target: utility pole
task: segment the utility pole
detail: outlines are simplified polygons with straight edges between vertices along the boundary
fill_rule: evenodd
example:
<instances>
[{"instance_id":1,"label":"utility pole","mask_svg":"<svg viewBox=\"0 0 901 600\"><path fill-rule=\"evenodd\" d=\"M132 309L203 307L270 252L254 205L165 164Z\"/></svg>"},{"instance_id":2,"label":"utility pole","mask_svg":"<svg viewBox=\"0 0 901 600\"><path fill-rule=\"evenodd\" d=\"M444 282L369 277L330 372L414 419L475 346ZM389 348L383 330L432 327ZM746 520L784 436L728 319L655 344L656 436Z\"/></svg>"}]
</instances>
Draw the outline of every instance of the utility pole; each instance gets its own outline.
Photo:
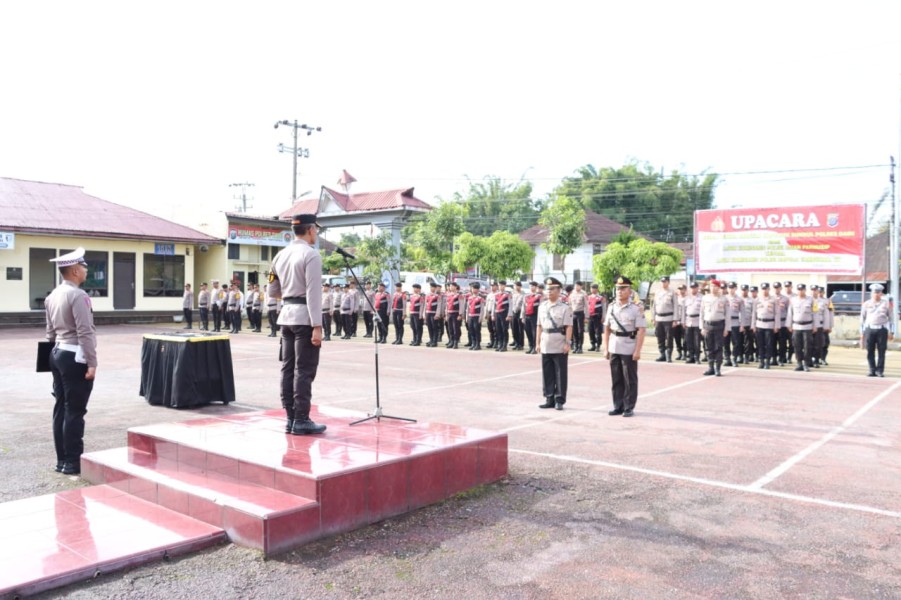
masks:
<instances>
[{"instance_id":1,"label":"utility pole","mask_svg":"<svg viewBox=\"0 0 901 600\"><path fill-rule=\"evenodd\" d=\"M296 202L297 198L297 159L299 155L305 158L309 157L309 149L298 148L298 130L305 130L308 137L314 132L321 132L321 127L308 126L307 124L298 124L297 119L292 122L286 120L275 122L274 128L278 128L281 125L293 128L293 175L292 202ZM289 151L283 144L279 144L279 152L285 152Z\"/></svg>"},{"instance_id":2,"label":"utility pole","mask_svg":"<svg viewBox=\"0 0 901 600\"><path fill-rule=\"evenodd\" d=\"M252 206L248 205L248 201L246 193L247 188L254 187L255 184L251 183L243 182L245 183L233 183L229 184L229 187L240 187L241 191L240 196L234 196L235 199L240 199L241 203L237 208L241 213L246 213L248 208L252 208Z\"/></svg>"}]
</instances>

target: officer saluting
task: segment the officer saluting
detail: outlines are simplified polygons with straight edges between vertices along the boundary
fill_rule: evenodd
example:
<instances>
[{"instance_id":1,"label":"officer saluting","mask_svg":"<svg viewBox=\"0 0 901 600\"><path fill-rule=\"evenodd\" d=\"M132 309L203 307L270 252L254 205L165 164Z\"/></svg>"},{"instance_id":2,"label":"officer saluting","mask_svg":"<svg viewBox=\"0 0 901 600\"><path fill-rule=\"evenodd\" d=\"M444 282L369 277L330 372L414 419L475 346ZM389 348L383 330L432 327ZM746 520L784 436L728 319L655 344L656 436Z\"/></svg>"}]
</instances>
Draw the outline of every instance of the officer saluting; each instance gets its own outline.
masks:
<instances>
[{"instance_id":1,"label":"officer saluting","mask_svg":"<svg viewBox=\"0 0 901 600\"><path fill-rule=\"evenodd\" d=\"M567 357L572 345L573 327L573 312L569 306L560 300L561 282L550 276L545 282L549 293L547 301L541 303L538 310L536 337L538 347L542 357L543 393L547 401L538 408L555 408L561 411L566 401L568 378L568 370Z\"/></svg>"},{"instance_id":2,"label":"officer saluting","mask_svg":"<svg viewBox=\"0 0 901 600\"><path fill-rule=\"evenodd\" d=\"M883 286L879 284L873 284L869 287L872 293L871 299L864 303L861 310L861 347L866 349L870 377L878 376L883 378L887 339L893 339L894 335L891 304L883 296Z\"/></svg>"},{"instance_id":3,"label":"officer saluting","mask_svg":"<svg viewBox=\"0 0 901 600\"><path fill-rule=\"evenodd\" d=\"M85 424L84 417L95 378L97 363L96 340L90 296L79 287L84 283L88 272L83 247L49 261L56 263L63 280L45 299L47 340L57 343L50 354L50 367L53 379L53 392L56 400L53 412L53 433L57 458L56 471L68 475L80 475L80 458L84 449L83 439Z\"/></svg>"},{"instance_id":4,"label":"officer saluting","mask_svg":"<svg viewBox=\"0 0 901 600\"><path fill-rule=\"evenodd\" d=\"M312 247L318 236L318 225L314 214L302 214L294 216L292 222L295 240L276 255L271 264L269 290L273 297L281 297L284 304L278 320L282 333L281 401L286 411L288 424L285 430L296 435L323 433L327 426L317 424L310 419L312 386L318 367L323 334L321 309L322 267L320 253Z\"/></svg>"},{"instance_id":5,"label":"officer saluting","mask_svg":"<svg viewBox=\"0 0 901 600\"><path fill-rule=\"evenodd\" d=\"M643 306L640 302L631 302L632 283L628 278L621 276L615 280L616 298L608 307L603 338L605 354L610 363L614 409L607 414L612 416L619 415L632 418L638 395L638 364L646 330L646 323Z\"/></svg>"}]
</instances>

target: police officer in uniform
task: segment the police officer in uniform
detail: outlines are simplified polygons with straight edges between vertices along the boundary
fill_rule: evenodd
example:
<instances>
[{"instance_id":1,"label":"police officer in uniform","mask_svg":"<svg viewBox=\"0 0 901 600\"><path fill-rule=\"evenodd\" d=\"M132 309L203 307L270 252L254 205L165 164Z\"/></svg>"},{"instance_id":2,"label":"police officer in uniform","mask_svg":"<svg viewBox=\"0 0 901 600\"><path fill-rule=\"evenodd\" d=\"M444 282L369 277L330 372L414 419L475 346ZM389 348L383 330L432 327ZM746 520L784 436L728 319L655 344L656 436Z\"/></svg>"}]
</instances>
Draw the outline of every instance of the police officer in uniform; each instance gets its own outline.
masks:
<instances>
[{"instance_id":1,"label":"police officer in uniform","mask_svg":"<svg viewBox=\"0 0 901 600\"><path fill-rule=\"evenodd\" d=\"M811 290L814 301L813 312L812 358L814 368L820 368L824 361L825 338L831 330L833 326L833 322L831 313L829 309L829 301L823 295L823 291L818 285L812 285Z\"/></svg>"},{"instance_id":2,"label":"police officer in uniform","mask_svg":"<svg viewBox=\"0 0 901 600\"><path fill-rule=\"evenodd\" d=\"M769 369L774 360L774 337L775 333L781 325L778 308L778 299L770 294L770 284L765 282L759 285L761 293L753 304L752 322L754 323L753 330L756 336L757 350L759 361L758 369Z\"/></svg>"},{"instance_id":3,"label":"police officer in uniform","mask_svg":"<svg viewBox=\"0 0 901 600\"><path fill-rule=\"evenodd\" d=\"M403 345L404 326L406 307L406 296L402 289L402 283L399 282L395 284L395 291L391 299L392 319L392 323L394 327L395 335L395 339L391 345Z\"/></svg>"},{"instance_id":4,"label":"police officer in uniform","mask_svg":"<svg viewBox=\"0 0 901 600\"><path fill-rule=\"evenodd\" d=\"M193 317L193 294L190 283L186 283L184 286L183 303L183 310L184 320L186 323L184 329L192 329L193 323L192 321Z\"/></svg>"},{"instance_id":5,"label":"police officer in uniform","mask_svg":"<svg viewBox=\"0 0 901 600\"><path fill-rule=\"evenodd\" d=\"M646 323L643 305L639 302L632 302L632 283L628 278L621 276L615 279L616 299L608 305L603 341L605 355L610 363L612 386L613 410L607 413L612 416L621 415L625 417L633 417L638 394L638 362L646 332Z\"/></svg>"},{"instance_id":6,"label":"police officer in uniform","mask_svg":"<svg viewBox=\"0 0 901 600\"><path fill-rule=\"evenodd\" d=\"M548 299L539 306L537 319L536 338L542 359L543 393L546 402L538 407L544 409L555 408L561 411L566 401L568 381L568 355L572 346L573 326L573 312L570 306L560 300L561 281L549 276L545 281L548 291Z\"/></svg>"},{"instance_id":7,"label":"police officer in uniform","mask_svg":"<svg viewBox=\"0 0 901 600\"><path fill-rule=\"evenodd\" d=\"M659 278L663 289L657 291L654 298L653 313L653 318L655 325L655 334L658 345L659 355L655 362L672 362L672 354L674 342L673 334L676 323L676 297L673 291L669 289L671 279L667 276Z\"/></svg>"},{"instance_id":8,"label":"police officer in uniform","mask_svg":"<svg viewBox=\"0 0 901 600\"><path fill-rule=\"evenodd\" d=\"M691 290L690 294L685 297L683 301L683 326L685 330L685 336L686 364L691 364L700 363L700 342L701 304L703 299L699 292L699 286L698 282L692 282L689 286Z\"/></svg>"},{"instance_id":9,"label":"police officer in uniform","mask_svg":"<svg viewBox=\"0 0 901 600\"><path fill-rule=\"evenodd\" d=\"M778 281L773 283L773 294L777 302L777 321L780 325L774 330L773 351L773 355L777 360L774 362L779 366L784 366L787 361L788 347L790 336L786 322L786 315L788 307L788 297L782 293L782 284Z\"/></svg>"},{"instance_id":10,"label":"police officer in uniform","mask_svg":"<svg viewBox=\"0 0 901 600\"><path fill-rule=\"evenodd\" d=\"M446 304L446 315L448 331L448 342L445 346L450 349L458 349L462 331L462 325L463 315L465 311L465 305L463 301L463 297L460 293L460 286L456 283L451 283L449 287L449 291L445 298Z\"/></svg>"},{"instance_id":11,"label":"police officer in uniform","mask_svg":"<svg viewBox=\"0 0 901 600\"><path fill-rule=\"evenodd\" d=\"M481 335L482 321L485 311L485 300L480 293L480 286L479 282L473 282L470 284L471 292L466 302L466 311L467 327L470 339L469 351L477 351L481 350Z\"/></svg>"},{"instance_id":12,"label":"police officer in uniform","mask_svg":"<svg viewBox=\"0 0 901 600\"><path fill-rule=\"evenodd\" d=\"M538 289L539 284L535 281L530 281L530 293L524 297L523 327L529 346L527 354L537 354L535 343L537 320L537 311L543 298Z\"/></svg>"},{"instance_id":13,"label":"police officer in uniform","mask_svg":"<svg viewBox=\"0 0 901 600\"><path fill-rule=\"evenodd\" d=\"M278 319L282 332L281 400L287 415L287 431L294 435L317 434L325 431L326 425L317 424L310 419L312 384L316 376L323 334L321 301L322 275L321 255L314 247L318 233L316 216L312 214L300 214L291 219L295 240L274 257L270 271L270 289L273 296L282 298L284 305Z\"/></svg>"},{"instance_id":14,"label":"police officer in uniform","mask_svg":"<svg viewBox=\"0 0 901 600\"><path fill-rule=\"evenodd\" d=\"M872 298L864 303L861 310L860 341L862 348L866 348L869 368L868 376L873 376L884 377L885 355L888 341L894 338L894 325L891 304L883 296L884 287L880 284L872 284L870 288Z\"/></svg>"},{"instance_id":15,"label":"police officer in uniform","mask_svg":"<svg viewBox=\"0 0 901 600\"><path fill-rule=\"evenodd\" d=\"M207 283L203 282L200 287L200 291L198 295L198 304L200 316L200 330L208 331L209 327L209 311L211 296L210 292L208 290Z\"/></svg>"},{"instance_id":16,"label":"police officer in uniform","mask_svg":"<svg viewBox=\"0 0 901 600\"><path fill-rule=\"evenodd\" d=\"M513 342L512 350L522 350L524 346L524 338L522 318L524 303L524 295L522 291L522 284L519 280L513 283L514 290L511 295L511 316L510 320Z\"/></svg>"},{"instance_id":17,"label":"police officer in uniform","mask_svg":"<svg viewBox=\"0 0 901 600\"><path fill-rule=\"evenodd\" d=\"M80 458L84 450L83 440L85 425L84 418L96 375L97 362L96 339L90 295L79 288L87 278L88 268L84 258L85 250L80 247L74 251L50 260L56 263L63 280L45 299L46 321L46 335L48 340L56 343L50 354L50 367L53 379L53 394L55 398L52 425L57 460L55 471L68 475L80 475Z\"/></svg>"},{"instance_id":18,"label":"police officer in uniform","mask_svg":"<svg viewBox=\"0 0 901 600\"><path fill-rule=\"evenodd\" d=\"M742 315L745 307L745 303L743 298L737 294L737 283L733 281L728 283L727 287L728 293L726 299L730 303L731 313L731 322L726 324L729 330L726 340L724 351L724 364L727 366L737 366L743 362L743 354L745 326L742 323Z\"/></svg>"},{"instance_id":19,"label":"police officer in uniform","mask_svg":"<svg viewBox=\"0 0 901 600\"><path fill-rule=\"evenodd\" d=\"M510 293L506 291L506 280L501 280L498 282L500 290L494 293L493 292L494 300L491 306L491 320L494 324L495 338L495 351L502 352L507 352L509 340L509 322L511 319L510 311L512 298Z\"/></svg>"},{"instance_id":20,"label":"police officer in uniform","mask_svg":"<svg viewBox=\"0 0 901 600\"><path fill-rule=\"evenodd\" d=\"M731 306L729 300L722 295L722 287L727 284L713 279L711 283L711 292L705 296L702 302L702 321L703 325L702 334L706 340L709 368L702 374L721 376L721 367L723 360L723 350L726 336L730 333L725 323L731 323L732 319Z\"/></svg>"},{"instance_id":21,"label":"police officer in uniform","mask_svg":"<svg viewBox=\"0 0 901 600\"><path fill-rule=\"evenodd\" d=\"M352 288L350 284L346 284L344 290L341 303L340 313L343 323L343 330L344 334L341 339L348 340L352 338L353 322L356 317L357 303L357 295Z\"/></svg>"},{"instance_id":22,"label":"police officer in uniform","mask_svg":"<svg viewBox=\"0 0 901 600\"><path fill-rule=\"evenodd\" d=\"M791 296L786 316L786 321L789 331L792 335L792 346L798 364L794 371L808 371L812 365L812 337L814 326L814 310L815 302L813 298L806 295L806 284L800 283L796 286L797 294Z\"/></svg>"},{"instance_id":23,"label":"police officer in uniform","mask_svg":"<svg viewBox=\"0 0 901 600\"><path fill-rule=\"evenodd\" d=\"M423 333L423 323L425 316L425 298L421 292L421 285L417 283L413 285L413 293L410 297L408 303L408 309L413 340L410 344L412 346L420 346Z\"/></svg>"},{"instance_id":24,"label":"police officer in uniform","mask_svg":"<svg viewBox=\"0 0 901 600\"><path fill-rule=\"evenodd\" d=\"M211 305L214 326L213 331L218 333L221 329L222 321L222 309L225 299L225 295L218 280L212 279L212 286L211 297L212 307Z\"/></svg>"},{"instance_id":25,"label":"police officer in uniform","mask_svg":"<svg viewBox=\"0 0 901 600\"><path fill-rule=\"evenodd\" d=\"M367 280L364 284L364 289L363 294L366 298L363 299L363 305L362 309L363 313L363 318L366 331L364 338L369 338L373 337L373 316L372 309L374 305L374 292L371 281Z\"/></svg>"},{"instance_id":26,"label":"police officer in uniform","mask_svg":"<svg viewBox=\"0 0 901 600\"><path fill-rule=\"evenodd\" d=\"M386 343L388 328L388 309L390 301L390 296L385 290L385 284L380 281L377 285L377 291L374 296L374 305L378 318L375 324L376 328L375 333L377 337L376 343Z\"/></svg>"},{"instance_id":27,"label":"police officer in uniform","mask_svg":"<svg viewBox=\"0 0 901 600\"><path fill-rule=\"evenodd\" d=\"M587 301L587 295L583 290L583 281L576 281L572 292L567 299L573 313L573 325L572 348L573 354L579 354L583 353L583 348L585 328Z\"/></svg>"},{"instance_id":28,"label":"police officer in uniform","mask_svg":"<svg viewBox=\"0 0 901 600\"><path fill-rule=\"evenodd\" d=\"M277 337L278 327L277 323L278 311L278 299L270 294L272 293L266 285L265 292L267 311L267 315L270 328L270 333L268 337Z\"/></svg>"}]
</instances>

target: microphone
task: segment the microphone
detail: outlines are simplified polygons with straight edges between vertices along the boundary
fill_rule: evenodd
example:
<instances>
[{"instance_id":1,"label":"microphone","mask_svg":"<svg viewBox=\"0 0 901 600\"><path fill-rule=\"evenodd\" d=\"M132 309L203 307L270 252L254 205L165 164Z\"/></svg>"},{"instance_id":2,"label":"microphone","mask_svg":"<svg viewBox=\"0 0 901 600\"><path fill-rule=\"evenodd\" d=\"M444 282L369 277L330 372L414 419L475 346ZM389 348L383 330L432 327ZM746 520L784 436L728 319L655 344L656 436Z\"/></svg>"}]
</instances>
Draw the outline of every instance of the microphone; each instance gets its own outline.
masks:
<instances>
[{"instance_id":1,"label":"microphone","mask_svg":"<svg viewBox=\"0 0 901 600\"><path fill-rule=\"evenodd\" d=\"M336 247L336 252L340 255L347 259L352 260L356 260L355 256L351 254L345 250L339 247Z\"/></svg>"}]
</instances>

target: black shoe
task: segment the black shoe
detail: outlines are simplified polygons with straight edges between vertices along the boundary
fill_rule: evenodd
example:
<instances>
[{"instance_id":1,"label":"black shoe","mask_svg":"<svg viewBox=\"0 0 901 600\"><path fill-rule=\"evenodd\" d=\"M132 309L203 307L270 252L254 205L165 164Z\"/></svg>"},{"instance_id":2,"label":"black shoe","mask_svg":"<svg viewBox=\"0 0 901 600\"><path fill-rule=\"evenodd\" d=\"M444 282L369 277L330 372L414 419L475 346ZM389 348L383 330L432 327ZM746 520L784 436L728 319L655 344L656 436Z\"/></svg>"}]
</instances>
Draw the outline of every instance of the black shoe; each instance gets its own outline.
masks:
<instances>
[{"instance_id":1,"label":"black shoe","mask_svg":"<svg viewBox=\"0 0 901 600\"><path fill-rule=\"evenodd\" d=\"M54 467L55 472L60 473L61 473L64 467L64 462L57 462L55 468Z\"/></svg>"},{"instance_id":2,"label":"black shoe","mask_svg":"<svg viewBox=\"0 0 901 600\"><path fill-rule=\"evenodd\" d=\"M291 432L294 435L321 434L326 430L326 426L315 423L307 418L306 420L295 420L292 427Z\"/></svg>"},{"instance_id":3,"label":"black shoe","mask_svg":"<svg viewBox=\"0 0 901 600\"><path fill-rule=\"evenodd\" d=\"M532 355L533 355L537 354L537 350L533 348L526 353Z\"/></svg>"},{"instance_id":4,"label":"black shoe","mask_svg":"<svg viewBox=\"0 0 901 600\"><path fill-rule=\"evenodd\" d=\"M732 367L733 365L731 359L726 359L723 364L728 367Z\"/></svg>"},{"instance_id":5,"label":"black shoe","mask_svg":"<svg viewBox=\"0 0 901 600\"><path fill-rule=\"evenodd\" d=\"M482 350L482 348L480 344L475 344L471 349L471 350L478 351Z\"/></svg>"},{"instance_id":6,"label":"black shoe","mask_svg":"<svg viewBox=\"0 0 901 600\"><path fill-rule=\"evenodd\" d=\"M703 372L703 375L706 376L710 376L715 375L715 370L711 366L707 371Z\"/></svg>"},{"instance_id":7,"label":"black shoe","mask_svg":"<svg viewBox=\"0 0 901 600\"><path fill-rule=\"evenodd\" d=\"M868 377L874 377L876 376L876 372L875 371L871 371L868 373Z\"/></svg>"},{"instance_id":8,"label":"black shoe","mask_svg":"<svg viewBox=\"0 0 901 600\"><path fill-rule=\"evenodd\" d=\"M500 347L502 348L498 348L497 351L502 352L506 352L508 351L506 347Z\"/></svg>"},{"instance_id":9,"label":"black shoe","mask_svg":"<svg viewBox=\"0 0 901 600\"><path fill-rule=\"evenodd\" d=\"M616 416L621 415L625 412L624 411L623 409L615 409L608 412L609 417L610 416Z\"/></svg>"},{"instance_id":10,"label":"black shoe","mask_svg":"<svg viewBox=\"0 0 901 600\"><path fill-rule=\"evenodd\" d=\"M682 352L678 352L678 354L676 360L678 360L680 361L684 359L683 353Z\"/></svg>"},{"instance_id":11,"label":"black shoe","mask_svg":"<svg viewBox=\"0 0 901 600\"><path fill-rule=\"evenodd\" d=\"M539 408L544 409L548 409L555 408L556 406L555 402L552 400L548 399L544 404L540 405L538 405Z\"/></svg>"},{"instance_id":12,"label":"black shoe","mask_svg":"<svg viewBox=\"0 0 901 600\"><path fill-rule=\"evenodd\" d=\"M592 344L589 349L589 352L595 351L597 347L597 345L596 344Z\"/></svg>"},{"instance_id":13,"label":"black shoe","mask_svg":"<svg viewBox=\"0 0 901 600\"><path fill-rule=\"evenodd\" d=\"M793 370L797 372L804 371L804 366L800 365L799 365Z\"/></svg>"},{"instance_id":14,"label":"black shoe","mask_svg":"<svg viewBox=\"0 0 901 600\"><path fill-rule=\"evenodd\" d=\"M292 430L294 420L293 415L289 415L287 418L286 423L285 432L289 434L293 431Z\"/></svg>"},{"instance_id":15,"label":"black shoe","mask_svg":"<svg viewBox=\"0 0 901 600\"><path fill-rule=\"evenodd\" d=\"M403 343L401 342L397 340L396 340L392 342L392 345L399 345Z\"/></svg>"},{"instance_id":16,"label":"black shoe","mask_svg":"<svg viewBox=\"0 0 901 600\"><path fill-rule=\"evenodd\" d=\"M885 377L884 376L883 372L879 371L881 372L877 372L878 377L883 378L881 377Z\"/></svg>"},{"instance_id":17,"label":"black shoe","mask_svg":"<svg viewBox=\"0 0 901 600\"><path fill-rule=\"evenodd\" d=\"M767 359L764 364L764 369L769 370L770 366L770 363Z\"/></svg>"},{"instance_id":18,"label":"black shoe","mask_svg":"<svg viewBox=\"0 0 901 600\"><path fill-rule=\"evenodd\" d=\"M666 358L664 354L660 354L660 355L656 360L655 358L655 362L666 362Z\"/></svg>"},{"instance_id":19,"label":"black shoe","mask_svg":"<svg viewBox=\"0 0 901 600\"><path fill-rule=\"evenodd\" d=\"M697 364L695 360L696 359L691 358L686 361L686 364Z\"/></svg>"},{"instance_id":20,"label":"black shoe","mask_svg":"<svg viewBox=\"0 0 901 600\"><path fill-rule=\"evenodd\" d=\"M629 417L633 417L634 415L634 411L632 410L627 410L623 412L622 416L627 418Z\"/></svg>"},{"instance_id":21,"label":"black shoe","mask_svg":"<svg viewBox=\"0 0 901 600\"><path fill-rule=\"evenodd\" d=\"M563 409L564 403L562 402L556 402L555 408L557 409L555 410L562 411Z\"/></svg>"},{"instance_id":22,"label":"black shoe","mask_svg":"<svg viewBox=\"0 0 901 600\"><path fill-rule=\"evenodd\" d=\"M80 475L80 464L76 463L65 463L60 471L63 475Z\"/></svg>"},{"instance_id":23,"label":"black shoe","mask_svg":"<svg viewBox=\"0 0 901 600\"><path fill-rule=\"evenodd\" d=\"M758 369L764 369L765 367L765 363L762 361L761 361L758 366Z\"/></svg>"}]
</instances>

